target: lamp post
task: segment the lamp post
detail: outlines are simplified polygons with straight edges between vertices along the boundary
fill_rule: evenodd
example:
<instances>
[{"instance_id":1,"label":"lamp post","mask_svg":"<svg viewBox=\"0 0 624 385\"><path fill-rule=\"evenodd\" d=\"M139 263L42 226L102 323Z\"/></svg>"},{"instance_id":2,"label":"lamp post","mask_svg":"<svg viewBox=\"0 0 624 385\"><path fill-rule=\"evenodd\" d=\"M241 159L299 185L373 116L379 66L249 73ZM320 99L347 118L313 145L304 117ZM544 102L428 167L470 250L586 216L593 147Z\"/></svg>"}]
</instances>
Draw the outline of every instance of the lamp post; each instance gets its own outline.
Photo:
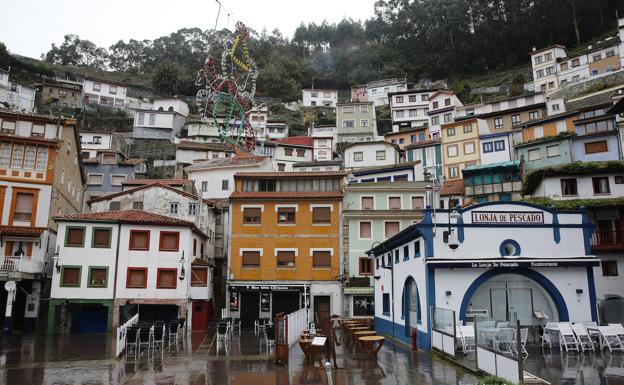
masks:
<instances>
[{"instance_id":1,"label":"lamp post","mask_svg":"<svg viewBox=\"0 0 624 385\"><path fill-rule=\"evenodd\" d=\"M458 211L456 207L448 214L448 229L443 234L443 238L444 242L448 244L449 248L453 250L457 249L459 245L459 242L457 234L458 230L457 228L451 228L451 220L453 220L453 224L457 225L460 217L461 219L461 215ZM452 195L450 199L455 199Z\"/></svg>"},{"instance_id":2,"label":"lamp post","mask_svg":"<svg viewBox=\"0 0 624 385\"><path fill-rule=\"evenodd\" d=\"M185 278L185 264L184 251L183 249L181 260L180 258L179 262L181 266L179 278L180 281L183 281Z\"/></svg>"},{"instance_id":3,"label":"lamp post","mask_svg":"<svg viewBox=\"0 0 624 385\"><path fill-rule=\"evenodd\" d=\"M60 273L61 268L59 264L59 260L60 246L57 246L56 250L52 258L53 260L53 265L57 273Z\"/></svg>"}]
</instances>

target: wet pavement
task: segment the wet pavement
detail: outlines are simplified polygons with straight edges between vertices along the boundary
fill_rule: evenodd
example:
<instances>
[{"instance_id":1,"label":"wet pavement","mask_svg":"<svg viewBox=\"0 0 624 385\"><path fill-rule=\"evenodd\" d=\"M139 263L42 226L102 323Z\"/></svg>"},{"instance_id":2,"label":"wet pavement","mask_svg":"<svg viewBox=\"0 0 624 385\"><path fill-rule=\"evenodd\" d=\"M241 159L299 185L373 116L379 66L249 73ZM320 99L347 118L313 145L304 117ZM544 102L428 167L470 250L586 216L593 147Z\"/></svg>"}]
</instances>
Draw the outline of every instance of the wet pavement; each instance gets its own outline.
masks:
<instances>
[{"instance_id":1,"label":"wet pavement","mask_svg":"<svg viewBox=\"0 0 624 385\"><path fill-rule=\"evenodd\" d=\"M142 358L135 362L127 358L117 360L112 357L112 336L87 334L56 336L23 336L17 335L0 337L0 384L92 385L99 384L154 384L160 385L171 384L236 385L240 384L265 385L328 384L326 372L307 362L298 346L294 345L290 353L288 366L275 365L262 339L254 335L252 331L243 330L241 335L235 334L227 344L218 343L213 333L192 333L178 352L165 352L163 360ZM370 359L360 348L346 340L337 350L339 369L333 371L332 380L334 385L366 384L437 384L475 384L479 381L476 376L445 360L421 351L413 352L403 345L388 341L379 352L377 360Z\"/></svg>"}]
</instances>

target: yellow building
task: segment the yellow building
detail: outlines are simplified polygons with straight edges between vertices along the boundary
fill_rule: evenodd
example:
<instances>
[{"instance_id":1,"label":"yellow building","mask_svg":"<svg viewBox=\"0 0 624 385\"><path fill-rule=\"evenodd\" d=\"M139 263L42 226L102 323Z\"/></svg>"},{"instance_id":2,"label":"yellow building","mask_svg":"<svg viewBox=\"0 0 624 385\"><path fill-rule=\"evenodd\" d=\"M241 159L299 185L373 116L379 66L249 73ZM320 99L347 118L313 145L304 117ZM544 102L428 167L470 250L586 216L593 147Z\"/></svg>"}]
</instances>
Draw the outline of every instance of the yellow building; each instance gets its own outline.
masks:
<instances>
[{"instance_id":1,"label":"yellow building","mask_svg":"<svg viewBox=\"0 0 624 385\"><path fill-rule=\"evenodd\" d=\"M444 175L447 180L461 179L462 175L461 171L467 166L480 164L479 135L481 129L482 133L488 133L486 121L479 119L473 118L442 125L441 129L443 162L444 166Z\"/></svg>"},{"instance_id":2,"label":"yellow building","mask_svg":"<svg viewBox=\"0 0 624 385\"><path fill-rule=\"evenodd\" d=\"M230 195L231 227L228 286L230 317L241 319L243 325L251 325L255 320L263 318L268 319L281 312L289 313L307 306L313 311L309 313L310 320L321 320L332 314L341 314L342 305L341 301L340 260L341 219L344 172L251 172L235 174L235 191Z\"/></svg>"}]
</instances>

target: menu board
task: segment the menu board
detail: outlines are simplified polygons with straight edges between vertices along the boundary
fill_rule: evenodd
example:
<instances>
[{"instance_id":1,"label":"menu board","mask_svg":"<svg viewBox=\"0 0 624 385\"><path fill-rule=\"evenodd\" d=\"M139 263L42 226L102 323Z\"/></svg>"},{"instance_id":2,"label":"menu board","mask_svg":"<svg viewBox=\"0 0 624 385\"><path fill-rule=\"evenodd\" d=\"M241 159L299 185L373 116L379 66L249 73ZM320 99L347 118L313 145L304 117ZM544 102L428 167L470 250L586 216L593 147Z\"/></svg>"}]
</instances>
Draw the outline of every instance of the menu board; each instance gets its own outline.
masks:
<instances>
[{"instance_id":1,"label":"menu board","mask_svg":"<svg viewBox=\"0 0 624 385\"><path fill-rule=\"evenodd\" d=\"M271 307L270 298L270 292L261 292L260 295L260 310L263 312L270 312L270 305Z\"/></svg>"},{"instance_id":2,"label":"menu board","mask_svg":"<svg viewBox=\"0 0 624 385\"><path fill-rule=\"evenodd\" d=\"M239 310L239 293L235 291L231 291L230 294L230 311L231 311L235 312Z\"/></svg>"}]
</instances>

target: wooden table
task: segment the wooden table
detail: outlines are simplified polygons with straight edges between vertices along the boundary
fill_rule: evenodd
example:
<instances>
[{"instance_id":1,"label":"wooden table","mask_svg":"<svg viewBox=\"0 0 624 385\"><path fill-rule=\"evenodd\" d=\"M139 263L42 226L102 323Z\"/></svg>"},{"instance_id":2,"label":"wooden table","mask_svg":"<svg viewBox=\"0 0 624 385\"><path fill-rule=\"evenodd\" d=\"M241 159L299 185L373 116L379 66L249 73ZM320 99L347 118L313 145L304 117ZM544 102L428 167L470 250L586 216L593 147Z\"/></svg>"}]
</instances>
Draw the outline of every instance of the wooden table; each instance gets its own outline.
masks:
<instances>
[{"instance_id":1,"label":"wooden table","mask_svg":"<svg viewBox=\"0 0 624 385\"><path fill-rule=\"evenodd\" d=\"M349 329L349 333L353 335L355 332L362 331L366 331L371 330L368 327L360 326L356 327L353 327Z\"/></svg>"},{"instance_id":2,"label":"wooden table","mask_svg":"<svg viewBox=\"0 0 624 385\"><path fill-rule=\"evenodd\" d=\"M373 336L376 335L376 331L372 330L363 330L361 331L355 331L354 334L357 337L369 336Z\"/></svg>"},{"instance_id":3,"label":"wooden table","mask_svg":"<svg viewBox=\"0 0 624 385\"><path fill-rule=\"evenodd\" d=\"M384 344L386 338L382 336L363 336L358 339L362 344L364 348L367 352L371 358L376 358L378 352ZM377 348L374 347L375 343L377 343Z\"/></svg>"}]
</instances>

